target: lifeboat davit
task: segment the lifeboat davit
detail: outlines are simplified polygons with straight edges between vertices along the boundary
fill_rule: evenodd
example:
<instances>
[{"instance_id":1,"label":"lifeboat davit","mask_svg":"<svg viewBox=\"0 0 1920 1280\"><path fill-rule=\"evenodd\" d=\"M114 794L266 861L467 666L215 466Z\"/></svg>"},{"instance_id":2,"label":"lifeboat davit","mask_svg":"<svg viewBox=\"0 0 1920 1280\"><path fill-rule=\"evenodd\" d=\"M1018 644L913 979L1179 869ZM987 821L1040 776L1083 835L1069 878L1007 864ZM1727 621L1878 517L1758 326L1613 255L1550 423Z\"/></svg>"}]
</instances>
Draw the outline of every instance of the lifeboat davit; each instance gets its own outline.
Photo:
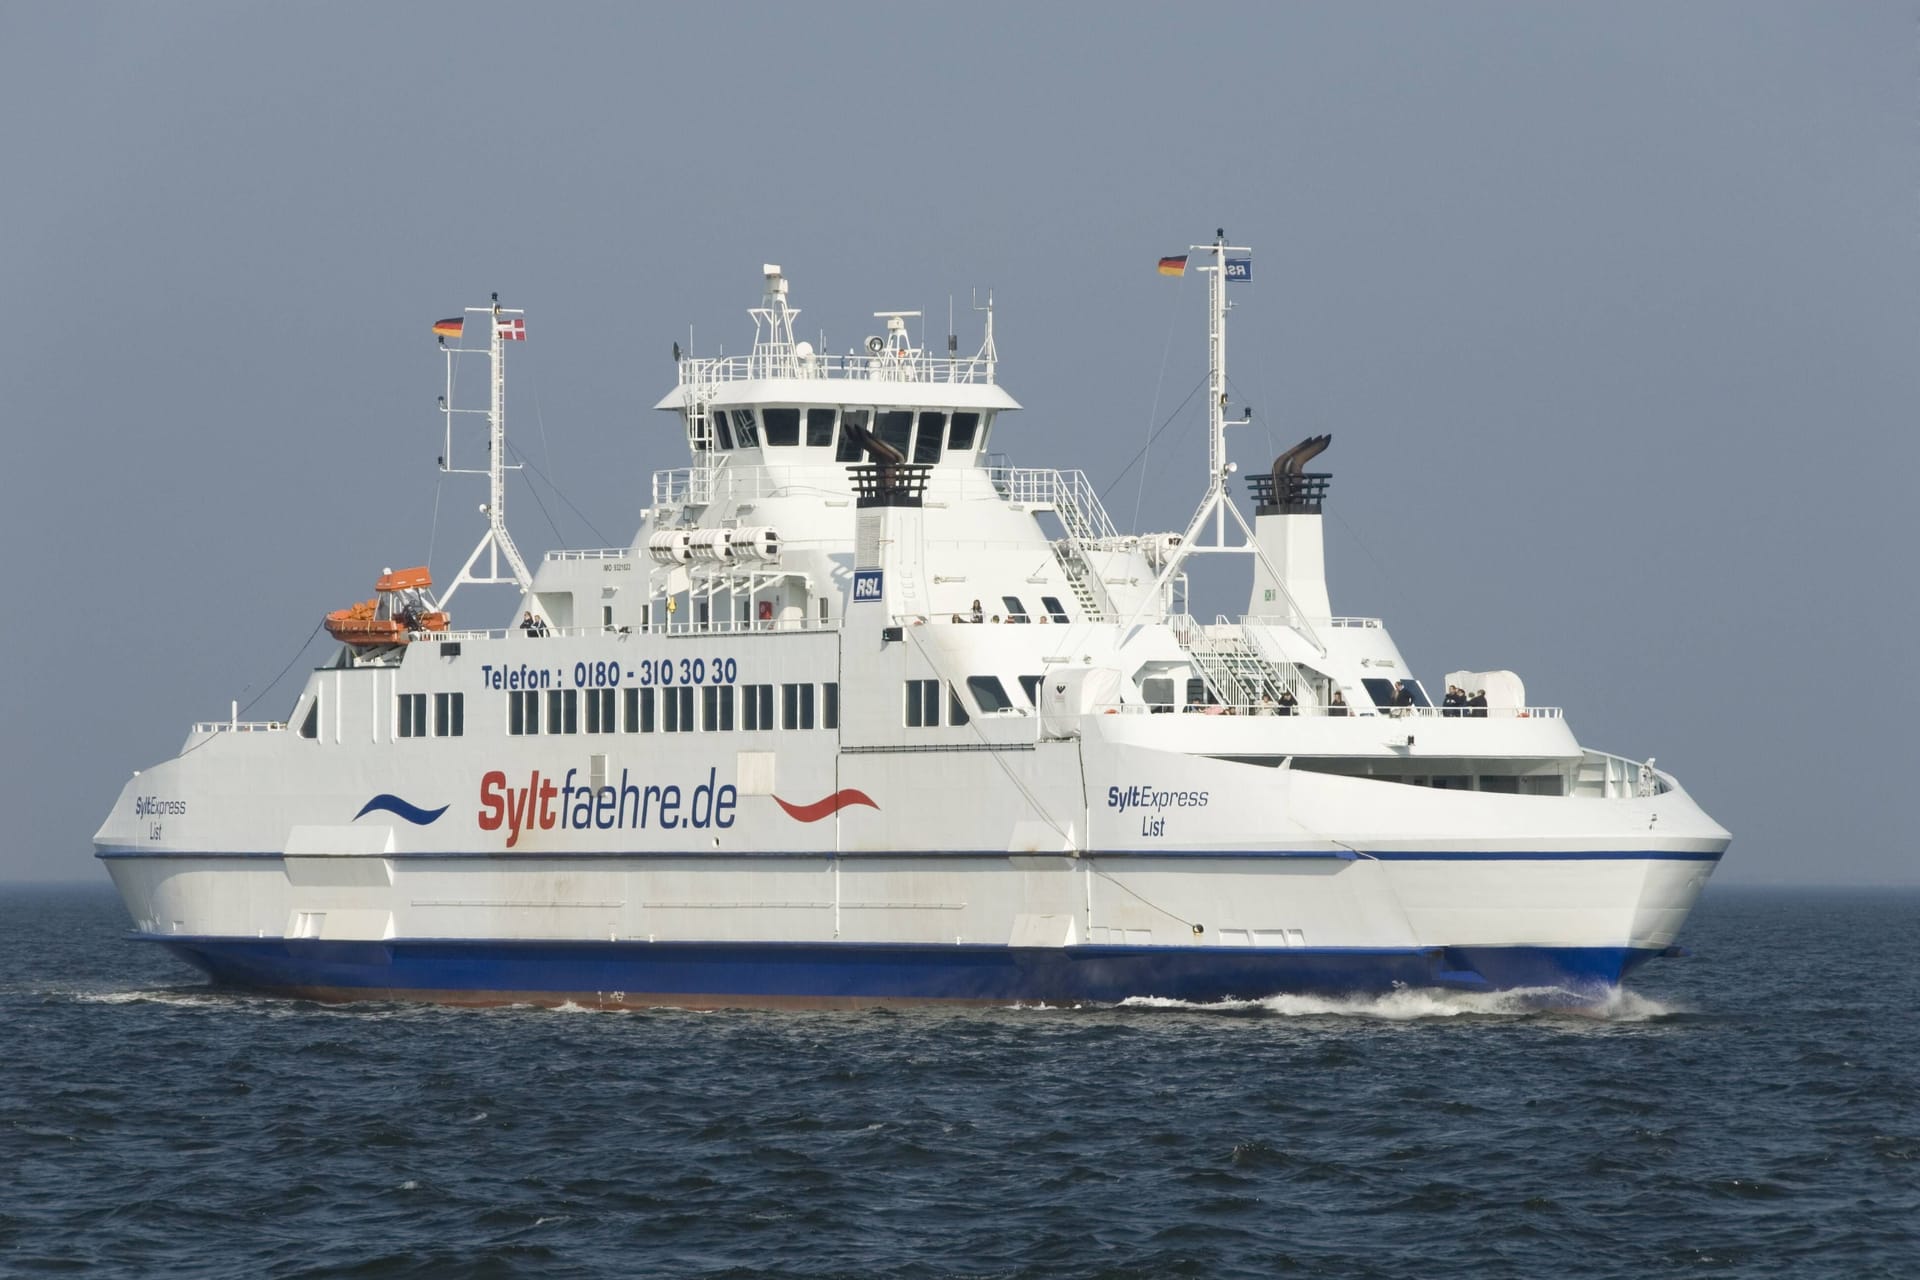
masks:
<instances>
[{"instance_id":1,"label":"lifeboat davit","mask_svg":"<svg viewBox=\"0 0 1920 1280\"><path fill-rule=\"evenodd\" d=\"M376 597L327 614L325 628L335 639L358 648L408 644L415 634L446 631L450 619L447 612L435 608L430 592L432 583L429 568L423 566L384 573L376 583Z\"/></svg>"}]
</instances>

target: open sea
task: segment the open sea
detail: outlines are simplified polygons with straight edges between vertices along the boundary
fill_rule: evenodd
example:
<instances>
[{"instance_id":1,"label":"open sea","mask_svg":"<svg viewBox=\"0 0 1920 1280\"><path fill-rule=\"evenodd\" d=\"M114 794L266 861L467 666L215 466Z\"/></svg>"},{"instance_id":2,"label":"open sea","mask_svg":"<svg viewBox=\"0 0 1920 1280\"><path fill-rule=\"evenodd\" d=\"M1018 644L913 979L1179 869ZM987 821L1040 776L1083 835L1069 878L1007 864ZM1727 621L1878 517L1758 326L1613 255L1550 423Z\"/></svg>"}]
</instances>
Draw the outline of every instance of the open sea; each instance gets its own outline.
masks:
<instances>
[{"instance_id":1,"label":"open sea","mask_svg":"<svg viewBox=\"0 0 1920 1280\"><path fill-rule=\"evenodd\" d=\"M1920 894L1709 890L1683 937L1694 957L1654 962L1602 1009L1551 1011L1514 997L1404 992L1378 1000L1281 999L1257 1004L843 1013L605 1012L317 1004L216 993L162 951L127 941L119 900L107 889L0 889L0 1273L221 1277L1168 1277L1920 1276Z\"/></svg>"}]
</instances>

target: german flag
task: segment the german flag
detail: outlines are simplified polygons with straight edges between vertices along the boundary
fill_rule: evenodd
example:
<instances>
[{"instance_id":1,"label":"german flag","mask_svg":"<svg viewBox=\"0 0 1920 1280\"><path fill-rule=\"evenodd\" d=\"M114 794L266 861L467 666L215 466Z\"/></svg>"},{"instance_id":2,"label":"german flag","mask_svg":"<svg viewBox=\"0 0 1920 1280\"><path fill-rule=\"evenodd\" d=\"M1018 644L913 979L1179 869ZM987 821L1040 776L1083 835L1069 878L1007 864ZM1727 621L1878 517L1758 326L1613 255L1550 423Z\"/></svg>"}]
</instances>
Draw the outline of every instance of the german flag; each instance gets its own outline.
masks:
<instances>
[{"instance_id":1,"label":"german flag","mask_svg":"<svg viewBox=\"0 0 1920 1280\"><path fill-rule=\"evenodd\" d=\"M441 337L452 337L457 338L461 336L464 322L462 318L457 317L436 321L432 327L433 333Z\"/></svg>"},{"instance_id":2,"label":"german flag","mask_svg":"<svg viewBox=\"0 0 1920 1280\"><path fill-rule=\"evenodd\" d=\"M1188 255L1182 255L1159 258L1158 269L1159 273L1166 276L1183 276L1188 262Z\"/></svg>"}]
</instances>

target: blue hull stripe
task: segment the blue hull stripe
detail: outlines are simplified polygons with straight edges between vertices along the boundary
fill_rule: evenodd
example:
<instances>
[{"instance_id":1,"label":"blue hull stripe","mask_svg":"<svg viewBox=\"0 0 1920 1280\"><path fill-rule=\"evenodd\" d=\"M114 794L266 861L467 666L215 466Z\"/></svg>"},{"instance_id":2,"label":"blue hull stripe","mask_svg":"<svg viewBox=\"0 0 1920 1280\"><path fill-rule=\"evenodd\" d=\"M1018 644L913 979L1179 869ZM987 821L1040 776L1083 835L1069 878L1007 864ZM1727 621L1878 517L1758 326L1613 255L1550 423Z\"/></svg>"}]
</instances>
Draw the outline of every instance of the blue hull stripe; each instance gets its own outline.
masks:
<instances>
[{"instance_id":1,"label":"blue hull stripe","mask_svg":"<svg viewBox=\"0 0 1920 1280\"><path fill-rule=\"evenodd\" d=\"M626 1004L769 1005L955 1001L980 1003L1114 1001L1142 995L1201 1002L1290 994L1382 993L1399 986L1497 989L1520 987L1594 988L1611 984L1657 952L1621 947L1454 947L1423 949L1366 949L1080 946L1063 948L827 943L691 943L421 940L355 941L198 937L135 935L162 944L227 986L330 998L422 998L457 1002L582 1000L604 1003L613 992Z\"/></svg>"}]
</instances>

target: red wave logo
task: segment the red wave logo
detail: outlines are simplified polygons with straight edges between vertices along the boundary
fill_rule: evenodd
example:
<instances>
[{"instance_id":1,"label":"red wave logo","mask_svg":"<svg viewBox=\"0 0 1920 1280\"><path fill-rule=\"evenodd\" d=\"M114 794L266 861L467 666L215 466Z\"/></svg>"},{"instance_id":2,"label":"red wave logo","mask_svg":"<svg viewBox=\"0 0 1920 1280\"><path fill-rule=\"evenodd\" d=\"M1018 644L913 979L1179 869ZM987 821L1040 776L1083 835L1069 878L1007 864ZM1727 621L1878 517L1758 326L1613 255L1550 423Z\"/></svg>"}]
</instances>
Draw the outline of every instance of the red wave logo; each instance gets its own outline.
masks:
<instances>
[{"instance_id":1,"label":"red wave logo","mask_svg":"<svg viewBox=\"0 0 1920 1280\"><path fill-rule=\"evenodd\" d=\"M789 816L803 823L815 822L831 815L848 806L861 805L878 809L878 805L864 793L855 789L844 789L813 803L804 805L791 804L776 795L772 797Z\"/></svg>"}]
</instances>

